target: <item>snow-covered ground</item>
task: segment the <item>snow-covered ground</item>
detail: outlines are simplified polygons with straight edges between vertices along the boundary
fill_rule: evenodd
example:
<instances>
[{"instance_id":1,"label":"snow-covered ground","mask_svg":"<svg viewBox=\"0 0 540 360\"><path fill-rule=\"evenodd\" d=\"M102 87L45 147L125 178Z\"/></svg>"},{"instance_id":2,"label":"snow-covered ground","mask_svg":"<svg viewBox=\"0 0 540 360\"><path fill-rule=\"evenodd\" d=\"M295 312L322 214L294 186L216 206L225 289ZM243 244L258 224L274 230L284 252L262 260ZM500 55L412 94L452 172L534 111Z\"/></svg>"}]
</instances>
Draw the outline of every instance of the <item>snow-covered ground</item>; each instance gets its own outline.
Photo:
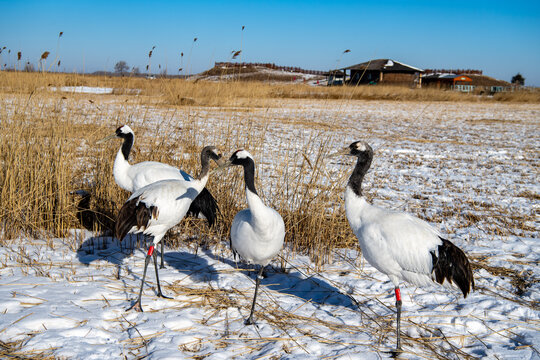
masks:
<instances>
[{"instance_id":1,"label":"snow-covered ground","mask_svg":"<svg viewBox=\"0 0 540 360\"><path fill-rule=\"evenodd\" d=\"M84 94L95 94L99 95L108 94L112 94L115 90L114 88L106 87L79 86L63 86L59 88L55 87L49 87L49 90L54 91L59 91L73 94L77 93ZM141 93L140 89L117 89L118 93L127 94L135 95Z\"/></svg>"},{"instance_id":2,"label":"snow-covered ground","mask_svg":"<svg viewBox=\"0 0 540 360\"><path fill-rule=\"evenodd\" d=\"M100 87L78 86L64 86L59 88L59 89L55 87L50 87L51 91L59 91L71 93L76 93L97 94L112 94L113 90L113 88L105 87Z\"/></svg>"},{"instance_id":3,"label":"snow-covered ground","mask_svg":"<svg viewBox=\"0 0 540 360\"><path fill-rule=\"evenodd\" d=\"M540 359L540 291L539 195L540 105L515 105L484 103L432 103L283 100L268 108L245 109L195 108L171 109L138 105L131 108L105 97L97 108L87 102L64 105L82 108L80 121L108 121L114 130L119 107L132 127L150 127L167 119L167 124L199 131L201 141L220 138L224 127L230 128L231 148L248 147L256 157L262 193L269 202L277 195L276 178L278 170L271 165L286 157L299 158L299 151L313 149L322 144L332 151L360 139L369 141L375 148L375 158L365 186L369 200L381 206L409 211L433 223L478 264L474 272L477 288L467 299L440 287L419 288L403 285L403 358L422 359L447 358ZM318 269L307 257L285 248L286 270L282 271L278 259L262 281L255 316L257 326L245 326L254 290L254 275L250 267L235 261L226 244L195 252L189 245L165 250L166 269L159 271L164 293L174 299L156 298L154 271L150 267L142 300L144 314L126 310L136 297L144 263L144 251L120 249L116 240L77 230L71 238L46 240L15 239L0 248L0 340L20 346L25 355L47 353L60 358L189 358L222 359L236 358L345 359L377 359L390 357L388 353L395 345L395 308L391 282L362 259L355 249L340 249L333 254L333 262ZM342 159L327 162L328 177L321 181L332 182L334 175L350 170L352 164ZM115 277L121 264L121 278Z\"/></svg>"}]
</instances>

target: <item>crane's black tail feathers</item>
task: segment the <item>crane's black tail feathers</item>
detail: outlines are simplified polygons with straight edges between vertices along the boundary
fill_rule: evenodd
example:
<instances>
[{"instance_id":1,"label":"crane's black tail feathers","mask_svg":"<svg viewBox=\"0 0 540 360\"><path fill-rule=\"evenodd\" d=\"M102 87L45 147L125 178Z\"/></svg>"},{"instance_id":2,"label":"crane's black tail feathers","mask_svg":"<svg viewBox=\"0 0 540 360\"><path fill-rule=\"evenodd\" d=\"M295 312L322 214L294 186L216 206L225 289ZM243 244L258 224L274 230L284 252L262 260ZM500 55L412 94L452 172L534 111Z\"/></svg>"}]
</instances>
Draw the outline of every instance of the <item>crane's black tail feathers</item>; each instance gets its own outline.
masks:
<instances>
[{"instance_id":1,"label":"crane's black tail feathers","mask_svg":"<svg viewBox=\"0 0 540 360\"><path fill-rule=\"evenodd\" d=\"M232 242L232 238L230 236L229 238L230 248L233 253L233 257L236 262L238 254L237 252L233 246Z\"/></svg>"},{"instance_id":2,"label":"crane's black tail feathers","mask_svg":"<svg viewBox=\"0 0 540 360\"><path fill-rule=\"evenodd\" d=\"M435 279L439 284L443 284L445 280L458 286L466 298L471 290L474 290L474 281L471 264L463 251L448 240L441 238L442 244L438 246L438 255L436 255L434 251L431 252L433 264L433 272Z\"/></svg>"},{"instance_id":3,"label":"crane's black tail feathers","mask_svg":"<svg viewBox=\"0 0 540 360\"><path fill-rule=\"evenodd\" d=\"M137 197L126 202L122 207L119 212L115 226L115 237L121 241L129 232L134 226L141 230L147 227L149 220L153 217L157 217L158 213L157 209L154 205L148 208L144 202L138 202L139 198Z\"/></svg>"},{"instance_id":4,"label":"crane's black tail feathers","mask_svg":"<svg viewBox=\"0 0 540 360\"><path fill-rule=\"evenodd\" d=\"M212 195L207 188L203 188L203 190L199 194L193 201L190 206L188 210L187 215L194 217L198 217L200 213L207 219L209 227L212 227L216 220L219 209L216 199Z\"/></svg>"}]
</instances>

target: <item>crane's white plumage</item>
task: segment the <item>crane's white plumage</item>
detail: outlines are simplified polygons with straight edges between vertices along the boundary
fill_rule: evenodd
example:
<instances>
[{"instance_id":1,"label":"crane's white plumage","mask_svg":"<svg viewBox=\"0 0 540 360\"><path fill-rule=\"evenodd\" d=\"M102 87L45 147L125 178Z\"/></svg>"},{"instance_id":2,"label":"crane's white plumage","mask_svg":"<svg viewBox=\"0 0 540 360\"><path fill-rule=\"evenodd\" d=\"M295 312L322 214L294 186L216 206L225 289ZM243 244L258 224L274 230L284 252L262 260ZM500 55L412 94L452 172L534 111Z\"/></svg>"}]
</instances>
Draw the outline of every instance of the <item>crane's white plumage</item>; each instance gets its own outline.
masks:
<instances>
[{"instance_id":1,"label":"crane's white plumage","mask_svg":"<svg viewBox=\"0 0 540 360\"><path fill-rule=\"evenodd\" d=\"M264 205L262 201L257 195L246 189L246 195L249 208L241 211L234 218L231 228L231 241L233 249L247 262L260 265L265 266L278 254L282 247L285 233L284 223L282 217L275 210Z\"/></svg>"},{"instance_id":2,"label":"crane's white plumage","mask_svg":"<svg viewBox=\"0 0 540 360\"><path fill-rule=\"evenodd\" d=\"M445 286L458 286L465 297L475 287L470 263L463 251L447 240L443 238L439 232L425 221L406 213L387 210L369 204L362 194L362 185L363 179L371 164L373 151L369 144L362 141L358 141L334 155L347 155L357 157L357 163L350 177L345 193L345 206L347 218L354 233L358 239L362 254L371 265L381 272L387 275L395 287L397 314L397 351L401 350L400 335L401 296L399 286L400 282L404 281L419 286L429 285L436 282Z\"/></svg>"},{"instance_id":3,"label":"crane's white plumage","mask_svg":"<svg viewBox=\"0 0 540 360\"><path fill-rule=\"evenodd\" d=\"M409 214L391 211L371 205L362 197L357 196L351 188L347 187L345 194L345 205L347 218L354 233L357 237L364 257L371 265L384 274L388 275L396 288L402 280L418 286L425 286L433 283L431 250L438 254L438 246L442 244L439 232L424 221Z\"/></svg>"},{"instance_id":4,"label":"crane's white plumage","mask_svg":"<svg viewBox=\"0 0 540 360\"><path fill-rule=\"evenodd\" d=\"M115 180L120 187L128 191L133 192L145 186L161 180L170 179L186 180L188 181L193 180L193 177L181 170L169 165L163 163L151 161L147 161L131 165L126 161L122 155L120 156L117 155L113 168L113 172Z\"/></svg>"},{"instance_id":5,"label":"crane's white plumage","mask_svg":"<svg viewBox=\"0 0 540 360\"><path fill-rule=\"evenodd\" d=\"M172 179L182 180L188 182L195 179L185 172L167 164L153 161L146 161L134 164L130 164L128 160L134 141L134 131L127 125L118 127L115 133L101 140L100 142L115 138L119 138L123 139L123 143L121 147L118 151L114 162L113 171L115 182L123 189L133 193L142 188L153 183L163 180ZM209 226L213 225L216 219L218 209L217 202L208 190L205 187L192 202L187 211L187 215L207 219ZM161 267L164 268L163 257L163 243L161 243Z\"/></svg>"},{"instance_id":6,"label":"crane's white plumage","mask_svg":"<svg viewBox=\"0 0 540 360\"><path fill-rule=\"evenodd\" d=\"M186 214L192 202L204 187L209 175L206 175L203 179L199 180L188 181L175 179L163 180L150 184L134 192L127 201L135 200L135 206L142 205L149 209L153 207L157 209L155 213L144 226L133 228L133 233L142 232L143 234L153 236L153 246L157 245L166 232L168 230L180 222Z\"/></svg>"},{"instance_id":7,"label":"crane's white plumage","mask_svg":"<svg viewBox=\"0 0 540 360\"><path fill-rule=\"evenodd\" d=\"M118 151L114 162L113 173L116 183L126 191L133 192L145 186L158 181L168 179L193 180L193 177L185 172L174 167L163 163L152 161L145 161L131 165L128 161L129 154L134 141L134 131L127 125L123 125L117 129L115 134L107 138L119 137L124 139L124 143Z\"/></svg>"},{"instance_id":8,"label":"crane's white plumage","mask_svg":"<svg viewBox=\"0 0 540 360\"><path fill-rule=\"evenodd\" d=\"M115 230L117 238L121 240L129 233L142 233L153 238L145 262L144 272L138 299L133 306L137 311L142 311L141 304L142 289L147 267L151 256L153 256L158 286L158 296L163 296L160 288L159 281L156 256L153 249L161 240L167 231L180 222L187 213L192 203L205 187L209 176L209 160L211 159L221 164L221 156L214 146L206 146L201 153L201 160L202 168L199 177L190 181L175 179L162 180L143 187L134 192L122 207L119 212Z\"/></svg>"},{"instance_id":9,"label":"crane's white plumage","mask_svg":"<svg viewBox=\"0 0 540 360\"><path fill-rule=\"evenodd\" d=\"M248 208L238 212L233 221L231 228L231 248L246 261L261 266L259 273L256 280L256 287L250 315L245 324L253 324L253 311L255 306L258 287L261 279L263 270L278 253L282 249L285 233L285 228L283 220L279 213L273 209L265 205L257 193L254 183L255 166L252 156L245 150L237 150L230 158L227 165L230 166L236 165L243 166L246 189L246 196Z\"/></svg>"}]
</instances>

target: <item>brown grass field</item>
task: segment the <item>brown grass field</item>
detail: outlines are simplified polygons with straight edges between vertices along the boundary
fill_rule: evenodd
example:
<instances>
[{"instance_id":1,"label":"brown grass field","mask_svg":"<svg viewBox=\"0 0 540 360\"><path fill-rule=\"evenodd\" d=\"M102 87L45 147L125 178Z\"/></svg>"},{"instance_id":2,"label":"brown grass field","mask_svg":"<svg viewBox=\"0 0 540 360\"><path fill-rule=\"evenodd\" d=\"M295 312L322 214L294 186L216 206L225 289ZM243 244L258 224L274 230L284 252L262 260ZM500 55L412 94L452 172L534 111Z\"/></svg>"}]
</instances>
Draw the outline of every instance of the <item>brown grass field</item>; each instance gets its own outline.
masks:
<instances>
[{"instance_id":1,"label":"brown grass field","mask_svg":"<svg viewBox=\"0 0 540 360\"><path fill-rule=\"evenodd\" d=\"M239 147L246 147L258 156L260 166L270 166L271 171L260 170L262 175L274 183L271 189L264 189L266 197L284 217L287 225L287 241L294 250L306 251L321 264L327 262L333 248L354 246L356 241L349 228L339 199L349 168L333 175L340 181L329 182L323 156L342 145L334 134L347 133L346 108L358 103L372 104L375 109L381 104L414 107L417 120L426 108L449 105L457 107L521 106L525 103L540 104L540 91L499 94L490 98L444 91L383 87L311 87L306 85L272 84L257 82L192 82L183 80L85 76L72 74L0 72L0 89L2 126L0 130L0 185L0 215L3 239L10 239L25 234L32 237L46 236L65 237L70 229L81 226L81 220L96 231L110 231L116 213L128 194L116 186L110 171L119 142L96 146L95 142L123 123L135 124L136 140L133 161L156 160L175 165L192 173L197 173L199 148L207 144L215 144L227 153ZM225 239L234 214L242 207L243 189L241 177L231 172L208 184L220 203L221 215L220 225L210 231L201 221L188 220L176 231L187 237L198 237L207 242ZM95 86L115 88L111 95L69 93L50 90L62 86ZM295 139L295 148L290 142L289 128L307 129L305 139ZM275 109L305 108L308 116L293 116ZM86 205L76 193L77 189L91 193L90 202ZM417 142L455 142L460 140L410 138ZM335 109L319 118L315 109L327 107ZM412 135L404 131L400 141L408 140ZM175 118L178 113L184 119L180 125ZM369 135L374 130L367 128L362 135ZM173 235L168 241L179 241Z\"/></svg>"}]
</instances>

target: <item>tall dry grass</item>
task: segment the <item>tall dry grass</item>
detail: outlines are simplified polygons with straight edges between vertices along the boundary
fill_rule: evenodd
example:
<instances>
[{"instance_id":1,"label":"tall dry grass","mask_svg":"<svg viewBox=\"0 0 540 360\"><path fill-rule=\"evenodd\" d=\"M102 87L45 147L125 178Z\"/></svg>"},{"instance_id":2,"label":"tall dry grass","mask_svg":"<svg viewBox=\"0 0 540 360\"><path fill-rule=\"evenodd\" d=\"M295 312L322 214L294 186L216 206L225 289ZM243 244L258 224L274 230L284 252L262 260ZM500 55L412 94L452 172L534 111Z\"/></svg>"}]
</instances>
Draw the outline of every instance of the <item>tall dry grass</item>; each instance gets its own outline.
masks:
<instances>
[{"instance_id":1,"label":"tall dry grass","mask_svg":"<svg viewBox=\"0 0 540 360\"><path fill-rule=\"evenodd\" d=\"M11 105L1 110L2 124L0 131L0 170L2 239L11 239L23 235L34 237L66 237L70 229L83 227L96 232L110 234L116 214L129 195L115 184L112 174L114 157L121 144L120 140L97 146L95 141L114 131L116 126L129 121L123 108L109 114L102 112L97 105L84 102L75 95L66 95L34 89L29 94L25 93L27 87L21 87L18 94L10 93ZM305 157L299 165L289 157L283 164L265 156L265 128L248 124L243 135L233 131L236 124L226 123L210 135L200 131L196 121L183 123L181 128L170 119L164 119L158 124L136 126L136 139L131 161L155 160L171 164L194 174L198 173L200 144L216 144L228 157L231 151L239 147L246 147L256 155L257 164L272 162L281 185L274 189L264 189L258 177L258 185L266 200L282 214L287 225L287 242L293 249L310 252L321 264L328 260L332 247L355 244L342 213L328 211L328 189L320 189L317 178L321 176L321 157L328 149L314 146L320 142L305 140L314 147L305 149L312 159ZM234 215L245 206L243 177L239 168L227 172L217 173L207 186L220 203L220 218L217 226L210 230L202 220L191 220L183 222L169 241L173 246L187 238L217 242L226 241ZM243 94L248 100L256 98L260 94L256 92ZM71 96L77 98L77 106L69 103ZM224 99L216 99L211 103L222 103ZM215 91L214 96L219 98L220 93ZM233 105L233 99L229 99L228 105Z\"/></svg>"},{"instance_id":2,"label":"tall dry grass","mask_svg":"<svg viewBox=\"0 0 540 360\"><path fill-rule=\"evenodd\" d=\"M269 100L282 99L350 100L420 101L484 102L493 102L540 103L540 90L525 90L503 93L492 96L484 96L447 90L429 89L413 89L405 87L395 86L334 86L330 87L322 86L316 87L305 84L293 84L281 83L273 84L257 81L235 81L215 82L203 81L193 82L181 80L171 80L161 79L161 90L157 87L146 93L161 94L164 104L172 105L227 106L232 103L236 105L266 106Z\"/></svg>"},{"instance_id":3,"label":"tall dry grass","mask_svg":"<svg viewBox=\"0 0 540 360\"><path fill-rule=\"evenodd\" d=\"M399 101L448 101L540 103L540 89L531 88L510 92L499 93L492 96L428 88L414 89L398 86L381 85L375 86L314 86L284 82L271 83L260 81L247 81L233 80L217 82L165 78L147 79L143 77L125 76L121 77L55 73L33 73L0 71L0 90L4 93L21 93L28 94L47 91L52 87L69 86L89 86L110 87L114 89L114 94L131 94L133 89L141 90L139 94L147 101L150 96L157 102L168 105L227 106L232 105L266 106L268 100L279 99L378 100Z\"/></svg>"},{"instance_id":4,"label":"tall dry grass","mask_svg":"<svg viewBox=\"0 0 540 360\"><path fill-rule=\"evenodd\" d=\"M72 172L69 164L77 161L76 154L69 129L73 126L67 119L58 119L45 107L34 107L28 99L17 105L17 111L13 113L2 112L2 125L0 129L0 183L1 187L0 200L0 214L3 238L11 238L24 234L32 236L41 236L47 232L65 237L69 228L76 225L74 214L74 204L69 195Z\"/></svg>"}]
</instances>

